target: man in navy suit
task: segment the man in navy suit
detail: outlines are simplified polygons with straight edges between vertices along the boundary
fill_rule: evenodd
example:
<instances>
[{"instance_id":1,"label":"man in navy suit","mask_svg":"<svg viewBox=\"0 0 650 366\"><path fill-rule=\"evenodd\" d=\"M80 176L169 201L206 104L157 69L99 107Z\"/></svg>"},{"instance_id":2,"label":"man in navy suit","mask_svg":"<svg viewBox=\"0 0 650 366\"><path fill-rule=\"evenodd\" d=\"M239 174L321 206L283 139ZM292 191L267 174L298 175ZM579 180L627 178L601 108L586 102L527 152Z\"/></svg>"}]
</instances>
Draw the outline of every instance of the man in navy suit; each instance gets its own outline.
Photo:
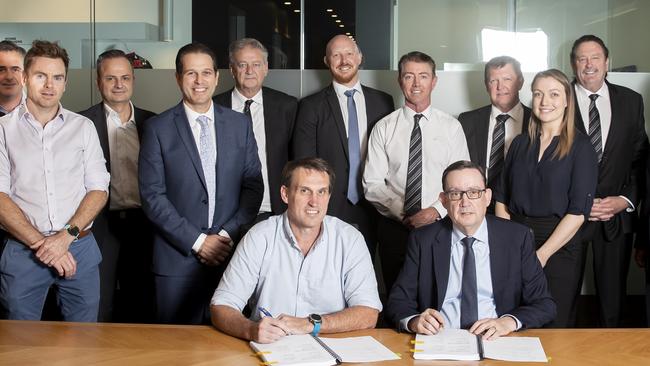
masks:
<instances>
[{"instance_id":1,"label":"man in navy suit","mask_svg":"<svg viewBox=\"0 0 650 366\"><path fill-rule=\"evenodd\" d=\"M176 106L151 119L145 125L140 149L139 172L140 190L143 210L156 228L154 236L153 263L158 322L192 324L209 323L209 301L219 281L234 241L238 241L240 228L254 219L259 209L263 193L263 185L259 158L250 120L242 114L213 104L211 97L217 85L218 74L214 52L206 46L199 43L192 43L181 47L176 58L176 78L184 99Z\"/></svg>"},{"instance_id":2,"label":"man in navy suit","mask_svg":"<svg viewBox=\"0 0 650 366\"><path fill-rule=\"evenodd\" d=\"M485 215L492 193L486 186L485 176L478 164L467 161L459 161L447 167L442 176L443 190L439 197L449 214L442 220L415 230L410 235L406 260L395 285L392 289L385 311L386 317L402 330L424 334L435 334L441 327L454 328L465 328L475 334L484 333L484 338L495 338L519 329L540 327L554 319L556 306L548 290L545 276L533 249L533 239L531 231L522 225Z\"/></svg>"}]
</instances>

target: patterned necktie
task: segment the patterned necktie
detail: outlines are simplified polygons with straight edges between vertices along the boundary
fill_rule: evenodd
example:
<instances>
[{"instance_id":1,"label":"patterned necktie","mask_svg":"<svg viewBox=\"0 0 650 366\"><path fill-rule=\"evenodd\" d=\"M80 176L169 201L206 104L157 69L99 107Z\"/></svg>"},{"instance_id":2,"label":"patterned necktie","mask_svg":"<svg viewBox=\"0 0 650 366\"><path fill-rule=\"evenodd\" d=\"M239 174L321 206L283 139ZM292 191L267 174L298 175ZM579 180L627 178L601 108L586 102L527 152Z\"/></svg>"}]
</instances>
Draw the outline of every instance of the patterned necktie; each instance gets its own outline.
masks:
<instances>
[{"instance_id":1,"label":"patterned necktie","mask_svg":"<svg viewBox=\"0 0 650 366\"><path fill-rule=\"evenodd\" d=\"M404 209L406 216L410 216L420 211L421 209L422 166L422 138L419 123L420 119L424 116L421 114L416 114L414 117L414 126L411 134L409 150L409 155L406 186L405 191L405 196Z\"/></svg>"},{"instance_id":2,"label":"patterned necktie","mask_svg":"<svg viewBox=\"0 0 650 366\"><path fill-rule=\"evenodd\" d=\"M349 171L347 197L352 204L357 204L360 196L359 194L358 181L360 167L361 155L359 132L356 105L353 97L356 90L352 89L344 92L347 98L348 120L348 142L349 164Z\"/></svg>"},{"instance_id":3,"label":"patterned necktie","mask_svg":"<svg viewBox=\"0 0 650 366\"><path fill-rule=\"evenodd\" d=\"M596 99L600 96L597 94L591 94L589 97L591 101L589 107L589 136L593 147L598 157L598 161L600 162L602 158L602 139L600 122L600 118L598 109L596 105Z\"/></svg>"},{"instance_id":4,"label":"patterned necktie","mask_svg":"<svg viewBox=\"0 0 650 366\"><path fill-rule=\"evenodd\" d=\"M245 101L245 105L243 111L243 113L252 119L251 114L251 110L250 108L253 101L252 99L249 99Z\"/></svg>"},{"instance_id":5,"label":"patterned necktie","mask_svg":"<svg viewBox=\"0 0 650 366\"><path fill-rule=\"evenodd\" d=\"M476 239L472 237L466 237L461 240L464 248L463 266L461 296L461 312L460 327L463 329L469 329L478 319L477 281L476 274L475 257L472 246Z\"/></svg>"},{"instance_id":6,"label":"patterned necktie","mask_svg":"<svg viewBox=\"0 0 650 366\"><path fill-rule=\"evenodd\" d=\"M496 117L496 122L493 133L489 164L488 168L489 178L490 181L498 177L503 167L505 151L505 122L511 117L507 114L501 114Z\"/></svg>"},{"instance_id":7,"label":"patterned necktie","mask_svg":"<svg viewBox=\"0 0 650 366\"><path fill-rule=\"evenodd\" d=\"M201 115L196 120L201 126L199 151L208 194L208 226L211 227L215 208L216 176L215 146L214 146L210 131L212 127L207 116Z\"/></svg>"}]
</instances>

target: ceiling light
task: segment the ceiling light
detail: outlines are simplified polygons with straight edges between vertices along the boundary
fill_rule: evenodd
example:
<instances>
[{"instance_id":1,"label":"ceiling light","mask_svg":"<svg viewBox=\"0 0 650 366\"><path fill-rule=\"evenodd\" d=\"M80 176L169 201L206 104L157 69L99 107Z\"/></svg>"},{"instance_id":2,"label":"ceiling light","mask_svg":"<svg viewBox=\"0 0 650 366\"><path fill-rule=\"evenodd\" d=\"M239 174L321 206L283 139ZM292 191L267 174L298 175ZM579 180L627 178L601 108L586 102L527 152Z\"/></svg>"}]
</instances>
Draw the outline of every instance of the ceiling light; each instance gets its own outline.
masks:
<instances>
[{"instance_id":1,"label":"ceiling light","mask_svg":"<svg viewBox=\"0 0 650 366\"><path fill-rule=\"evenodd\" d=\"M339 16L336 14L332 14L331 16L332 18L336 18Z\"/></svg>"},{"instance_id":2,"label":"ceiling light","mask_svg":"<svg viewBox=\"0 0 650 366\"><path fill-rule=\"evenodd\" d=\"M335 22L337 23L341 23L341 20L340 19L336 19Z\"/></svg>"},{"instance_id":3,"label":"ceiling light","mask_svg":"<svg viewBox=\"0 0 650 366\"><path fill-rule=\"evenodd\" d=\"M294 9L294 11L293 9L294 13L300 13L300 10L298 9Z\"/></svg>"},{"instance_id":4,"label":"ceiling light","mask_svg":"<svg viewBox=\"0 0 650 366\"><path fill-rule=\"evenodd\" d=\"M339 24L339 27L342 28L345 26L343 24Z\"/></svg>"},{"instance_id":5,"label":"ceiling light","mask_svg":"<svg viewBox=\"0 0 650 366\"><path fill-rule=\"evenodd\" d=\"M327 11L325 12L333 12L333 9L329 8L325 10Z\"/></svg>"},{"instance_id":6,"label":"ceiling light","mask_svg":"<svg viewBox=\"0 0 650 366\"><path fill-rule=\"evenodd\" d=\"M344 33L349 36L352 34L349 32Z\"/></svg>"},{"instance_id":7,"label":"ceiling light","mask_svg":"<svg viewBox=\"0 0 650 366\"><path fill-rule=\"evenodd\" d=\"M286 1L285 0L284 5L290 5L293 4L289 1Z\"/></svg>"}]
</instances>

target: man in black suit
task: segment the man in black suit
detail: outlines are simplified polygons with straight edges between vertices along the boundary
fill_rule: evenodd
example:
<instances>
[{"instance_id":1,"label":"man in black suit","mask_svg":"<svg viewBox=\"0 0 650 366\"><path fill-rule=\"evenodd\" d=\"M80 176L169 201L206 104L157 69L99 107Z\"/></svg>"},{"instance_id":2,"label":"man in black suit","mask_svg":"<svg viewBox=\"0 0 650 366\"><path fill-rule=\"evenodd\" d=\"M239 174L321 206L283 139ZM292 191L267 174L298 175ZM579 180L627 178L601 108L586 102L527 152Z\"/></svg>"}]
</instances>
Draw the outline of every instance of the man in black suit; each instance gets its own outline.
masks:
<instances>
[{"instance_id":1,"label":"man in black suit","mask_svg":"<svg viewBox=\"0 0 650 366\"><path fill-rule=\"evenodd\" d=\"M570 56L575 75L576 115L575 121L577 129L589 136L599 159L599 173L597 189L589 220L585 227L585 238L591 240L594 260L594 274L597 293L600 303L601 325L607 327L619 327L626 290L626 283L632 243L634 212L639 203L640 180L644 171L644 161L648 146L648 140L645 130L643 101L641 95L625 87L609 83L606 79L609 51L601 39L593 35L584 35L574 42Z\"/></svg>"},{"instance_id":2,"label":"man in black suit","mask_svg":"<svg viewBox=\"0 0 650 366\"><path fill-rule=\"evenodd\" d=\"M138 157L141 133L144 122L155 113L135 107L131 101L134 84L134 75L132 66L122 50L108 50L100 55L97 60L97 84L103 101L80 113L93 121L98 134L108 170L111 174L110 192L109 201L95 221L93 231L100 247L103 259L100 265L100 298L99 321L148 322L152 320L153 306L152 278L150 271L151 260L152 230L149 222L142 212L138 187ZM120 289L118 295L114 296L117 283Z\"/></svg>"},{"instance_id":3,"label":"man in black suit","mask_svg":"<svg viewBox=\"0 0 650 366\"><path fill-rule=\"evenodd\" d=\"M471 160L479 165L486 173L489 188L494 188L499 179L504 160L511 142L519 133L527 131L531 110L520 102L519 93L524 81L520 64L517 60L509 56L500 56L492 59L485 65L484 78L485 86L490 98L491 104L471 111L461 113L458 118L463 128L466 138ZM494 202L488 208L488 213L494 213Z\"/></svg>"},{"instance_id":4,"label":"man in black suit","mask_svg":"<svg viewBox=\"0 0 650 366\"><path fill-rule=\"evenodd\" d=\"M339 218L357 227L363 235L373 257L376 245L376 210L364 199L361 181L367 149L367 138L376 122L394 110L393 99L389 94L360 84L358 73L362 60L362 54L356 43L345 35L337 35L328 42L324 59L333 77L332 84L318 92L304 98L300 101L293 138L294 153L296 158L309 157L321 157L333 166L337 178L330 199L328 214Z\"/></svg>"},{"instance_id":5,"label":"man in black suit","mask_svg":"<svg viewBox=\"0 0 650 366\"><path fill-rule=\"evenodd\" d=\"M23 65L26 52L23 48L10 41L4 40L0 42L0 117L12 112L23 100Z\"/></svg>"},{"instance_id":6,"label":"man in black suit","mask_svg":"<svg viewBox=\"0 0 650 366\"><path fill-rule=\"evenodd\" d=\"M444 171L442 179L444 191L439 194L448 214L446 218L413 231L409 238L407 258L395 285L392 289L385 311L386 317L402 330L422 334L435 334L441 327L466 329L475 334L485 333L483 338L495 338L519 329L540 327L554 319L556 306L547 289L546 279L533 247L533 236L529 229L519 224L486 215L486 211L491 199L491 189L486 187L486 180L481 168L475 162L459 161L452 164Z\"/></svg>"},{"instance_id":7,"label":"man in black suit","mask_svg":"<svg viewBox=\"0 0 650 366\"><path fill-rule=\"evenodd\" d=\"M230 69L235 81L235 88L213 97L215 103L245 114L251 118L261 164L264 183L264 196L256 222L266 219L272 214L277 215L285 211L286 207L280 196L281 178L282 169L290 159L290 144L297 108L297 99L285 93L263 86L263 82L268 72L268 51L258 40L250 38L243 38L232 43L229 48Z\"/></svg>"}]
</instances>

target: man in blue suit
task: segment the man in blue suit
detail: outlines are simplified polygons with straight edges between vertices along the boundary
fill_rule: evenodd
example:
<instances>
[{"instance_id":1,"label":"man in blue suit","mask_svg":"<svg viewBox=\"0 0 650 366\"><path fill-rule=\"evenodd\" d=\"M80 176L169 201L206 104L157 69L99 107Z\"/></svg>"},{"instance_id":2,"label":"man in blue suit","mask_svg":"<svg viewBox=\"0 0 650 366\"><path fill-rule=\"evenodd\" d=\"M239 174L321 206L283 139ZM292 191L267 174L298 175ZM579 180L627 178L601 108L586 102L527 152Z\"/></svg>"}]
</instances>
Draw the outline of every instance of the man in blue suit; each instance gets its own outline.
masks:
<instances>
[{"instance_id":1,"label":"man in blue suit","mask_svg":"<svg viewBox=\"0 0 650 366\"><path fill-rule=\"evenodd\" d=\"M192 43L181 47L176 58L176 79L183 95L182 102L148 121L144 126L139 159L139 180L143 211L156 227L153 251L153 265L158 322L168 323L199 324L209 322L209 302L223 272L234 241L238 241L240 226L253 220L259 209L263 193L263 185L259 158L250 120L243 114L215 105L211 99L217 84L218 74L214 52L206 46L198 43Z\"/></svg>"},{"instance_id":2,"label":"man in blue suit","mask_svg":"<svg viewBox=\"0 0 650 366\"><path fill-rule=\"evenodd\" d=\"M449 213L445 219L412 231L409 237L407 257L397 280L391 291L386 309L386 317L404 331L426 334L435 334L441 327L452 328L464 328L475 334L484 334L484 338L492 339L520 329L540 327L555 318L556 306L547 289L546 278L533 249L533 239L531 231L522 225L491 216L485 217L486 210L491 201L491 190L486 187L485 176L478 164L467 161L459 161L450 165L442 174L443 191L439 198Z\"/></svg>"}]
</instances>

